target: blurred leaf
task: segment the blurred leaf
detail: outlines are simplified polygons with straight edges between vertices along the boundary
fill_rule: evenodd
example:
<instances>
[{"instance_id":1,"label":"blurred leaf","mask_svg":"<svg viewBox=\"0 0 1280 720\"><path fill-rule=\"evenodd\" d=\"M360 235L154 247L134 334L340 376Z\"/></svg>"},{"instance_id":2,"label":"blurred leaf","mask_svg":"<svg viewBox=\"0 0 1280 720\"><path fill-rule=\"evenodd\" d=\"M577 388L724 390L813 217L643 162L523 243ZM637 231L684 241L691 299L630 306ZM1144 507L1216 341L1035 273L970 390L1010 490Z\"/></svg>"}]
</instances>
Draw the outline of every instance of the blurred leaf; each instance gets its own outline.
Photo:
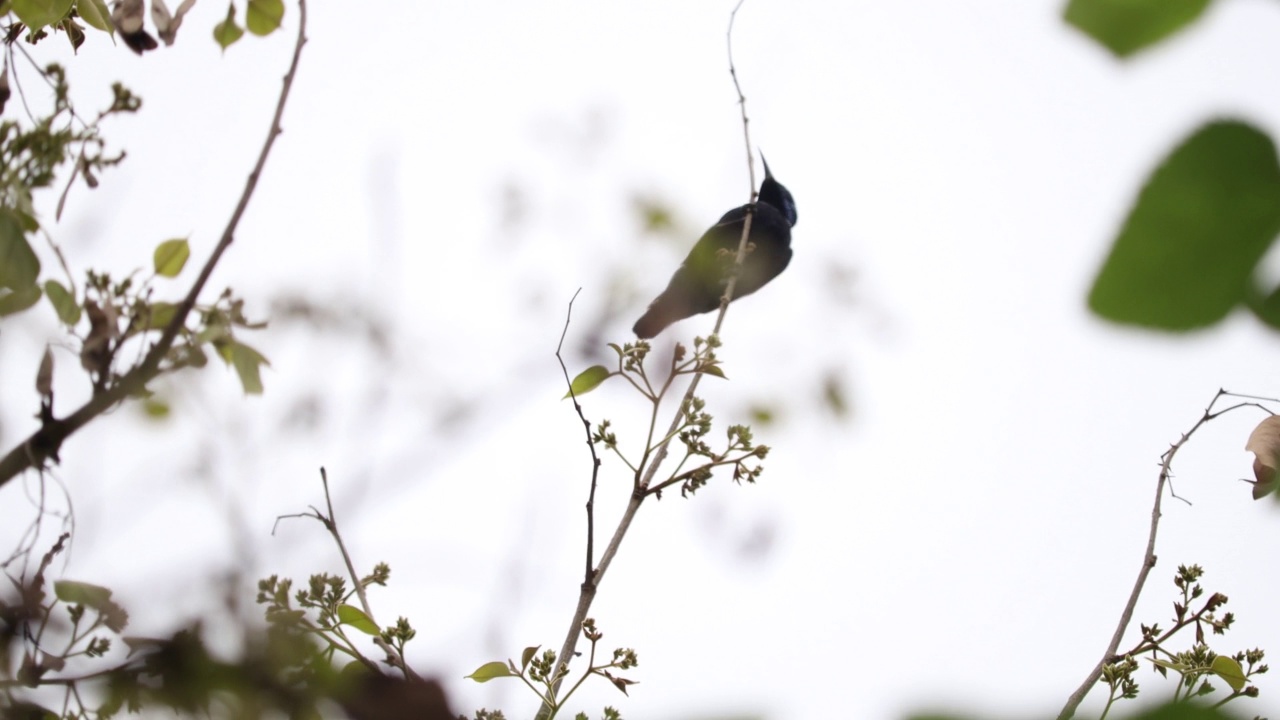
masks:
<instances>
[{"instance_id":1,"label":"blurred leaf","mask_svg":"<svg viewBox=\"0 0 1280 720\"><path fill-rule=\"evenodd\" d=\"M66 16L71 8L72 0L12 0L11 9L18 17L25 24L33 31L58 22Z\"/></svg>"},{"instance_id":2,"label":"blurred leaf","mask_svg":"<svg viewBox=\"0 0 1280 720\"><path fill-rule=\"evenodd\" d=\"M162 330L167 327L172 320L176 312L178 305L174 303L166 302L155 302L150 304L149 309L150 311L145 320L145 325L143 329L150 330Z\"/></svg>"},{"instance_id":3,"label":"blurred leaf","mask_svg":"<svg viewBox=\"0 0 1280 720\"><path fill-rule=\"evenodd\" d=\"M36 284L11 291L7 288L0 287L0 317L16 313L27 309L36 304L42 295L40 288Z\"/></svg>"},{"instance_id":4,"label":"blurred leaf","mask_svg":"<svg viewBox=\"0 0 1280 720\"><path fill-rule=\"evenodd\" d=\"M114 26L109 20L110 12L104 0L76 0L76 6L79 16L91 27L114 35Z\"/></svg>"},{"instance_id":5,"label":"blurred leaf","mask_svg":"<svg viewBox=\"0 0 1280 720\"><path fill-rule=\"evenodd\" d=\"M844 419L849 415L849 408L846 391L842 380L837 370L829 370L823 379L822 391L825 405L837 418Z\"/></svg>"},{"instance_id":6,"label":"blurred leaf","mask_svg":"<svg viewBox=\"0 0 1280 720\"><path fill-rule=\"evenodd\" d=\"M54 358L50 348L46 347L41 363L38 370L36 381L36 388L38 393L42 396L47 398L52 395L52 383L54 368Z\"/></svg>"},{"instance_id":7,"label":"blurred leaf","mask_svg":"<svg viewBox=\"0 0 1280 720\"><path fill-rule=\"evenodd\" d=\"M706 365L701 368L701 370L704 374L724 379L728 379L719 365Z\"/></svg>"},{"instance_id":8,"label":"blurred leaf","mask_svg":"<svg viewBox=\"0 0 1280 720\"><path fill-rule=\"evenodd\" d=\"M380 635L380 630L368 615L358 608L348 604L343 604L338 607L338 619L343 624L348 625L369 635L374 636Z\"/></svg>"},{"instance_id":9,"label":"blurred leaf","mask_svg":"<svg viewBox=\"0 0 1280 720\"><path fill-rule=\"evenodd\" d=\"M54 583L55 596L60 600L69 604L77 604L95 608L103 606L110 601L112 591L108 588L88 583L66 580L59 580Z\"/></svg>"},{"instance_id":10,"label":"blurred leaf","mask_svg":"<svg viewBox=\"0 0 1280 720\"><path fill-rule=\"evenodd\" d=\"M2 209L0 213L0 288L6 287L16 291L34 286L37 282L40 270L40 262L26 239L21 222L12 210Z\"/></svg>"},{"instance_id":11,"label":"blurred leaf","mask_svg":"<svg viewBox=\"0 0 1280 720\"><path fill-rule=\"evenodd\" d=\"M1229 685L1234 691L1238 692L1246 686L1247 680L1239 663L1233 658L1218 654L1211 663L1211 669Z\"/></svg>"},{"instance_id":12,"label":"blurred leaf","mask_svg":"<svg viewBox=\"0 0 1280 720\"><path fill-rule=\"evenodd\" d=\"M1089 294L1089 306L1099 316L1118 322L1179 331L1203 327L1221 320L1237 304L1247 299L1249 281L1256 265L1280 229L1280 170L1274 144L1265 134L1241 122L1224 121L1207 124L1180 145L1154 173L1141 192Z\"/></svg>"},{"instance_id":13,"label":"blurred leaf","mask_svg":"<svg viewBox=\"0 0 1280 720\"><path fill-rule=\"evenodd\" d=\"M246 12L246 26L250 33L261 36L269 35L280 27L284 12L284 5L283 0L249 0Z\"/></svg>"},{"instance_id":14,"label":"blurred leaf","mask_svg":"<svg viewBox=\"0 0 1280 720\"><path fill-rule=\"evenodd\" d=\"M483 683L498 677L510 677L514 675L505 663L498 661L492 661L481 666L471 674L464 677Z\"/></svg>"},{"instance_id":15,"label":"blurred leaf","mask_svg":"<svg viewBox=\"0 0 1280 720\"><path fill-rule=\"evenodd\" d=\"M243 36L244 30L235 22L235 8L234 4L229 4L226 18L221 22L216 25L213 31L213 37L220 47L224 50L237 41Z\"/></svg>"},{"instance_id":16,"label":"blurred leaf","mask_svg":"<svg viewBox=\"0 0 1280 720\"><path fill-rule=\"evenodd\" d=\"M225 361L234 367L240 379L245 393L256 395L262 394L263 390L260 374L260 368L264 365L270 366L268 360L253 348L237 341L232 340L216 343L219 353Z\"/></svg>"},{"instance_id":17,"label":"blurred leaf","mask_svg":"<svg viewBox=\"0 0 1280 720\"><path fill-rule=\"evenodd\" d=\"M144 412L147 417L151 419L160 420L167 418L171 413L171 406L166 402L154 397L150 397L143 401L142 406Z\"/></svg>"},{"instance_id":18,"label":"blurred leaf","mask_svg":"<svg viewBox=\"0 0 1280 720\"><path fill-rule=\"evenodd\" d=\"M673 214L669 206L661 201L647 197L639 196L633 199L633 205L641 223L642 228L645 232L664 233L672 231L675 225Z\"/></svg>"},{"instance_id":19,"label":"blurred leaf","mask_svg":"<svg viewBox=\"0 0 1280 720\"><path fill-rule=\"evenodd\" d=\"M596 365L586 369L573 379L571 383L571 392L566 392L562 399L585 394L596 388L612 374L605 366Z\"/></svg>"},{"instance_id":20,"label":"blurred leaf","mask_svg":"<svg viewBox=\"0 0 1280 720\"><path fill-rule=\"evenodd\" d=\"M1091 37L1119 57L1126 57L1166 38L1181 30L1199 17L1209 4L1210 0L1071 0L1067 5L1064 16L1065 21Z\"/></svg>"},{"instance_id":21,"label":"blurred leaf","mask_svg":"<svg viewBox=\"0 0 1280 720\"><path fill-rule=\"evenodd\" d=\"M81 317L82 312L73 295L65 287L55 280L46 280L44 287L44 292L53 306L61 322L69 326L75 326Z\"/></svg>"},{"instance_id":22,"label":"blurred leaf","mask_svg":"<svg viewBox=\"0 0 1280 720\"><path fill-rule=\"evenodd\" d=\"M1255 480L1253 484L1253 499L1259 499L1275 489L1277 471L1280 467L1280 416L1273 415L1261 421L1250 434L1244 449L1255 454L1253 465Z\"/></svg>"},{"instance_id":23,"label":"blurred leaf","mask_svg":"<svg viewBox=\"0 0 1280 720\"><path fill-rule=\"evenodd\" d=\"M750 407L748 412L752 425L758 425L763 426L772 424L776 419L775 409L772 406L763 404L758 404Z\"/></svg>"},{"instance_id":24,"label":"blurred leaf","mask_svg":"<svg viewBox=\"0 0 1280 720\"><path fill-rule=\"evenodd\" d=\"M182 270L190 255L190 249L187 239L179 238L165 241L158 245L153 254L154 269L157 274L166 277L176 277Z\"/></svg>"}]
</instances>

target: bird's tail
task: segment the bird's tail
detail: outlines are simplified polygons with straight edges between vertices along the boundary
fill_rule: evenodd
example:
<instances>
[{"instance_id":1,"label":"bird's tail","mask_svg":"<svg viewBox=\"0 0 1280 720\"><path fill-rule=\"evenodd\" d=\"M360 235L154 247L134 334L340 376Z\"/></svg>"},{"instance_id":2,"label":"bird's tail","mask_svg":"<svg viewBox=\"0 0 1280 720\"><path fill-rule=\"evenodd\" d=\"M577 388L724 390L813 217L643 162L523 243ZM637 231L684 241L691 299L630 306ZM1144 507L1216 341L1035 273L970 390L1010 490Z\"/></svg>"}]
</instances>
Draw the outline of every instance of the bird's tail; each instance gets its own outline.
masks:
<instances>
[{"instance_id":1,"label":"bird's tail","mask_svg":"<svg viewBox=\"0 0 1280 720\"><path fill-rule=\"evenodd\" d=\"M688 315L681 315L668 296L664 294L655 300L633 326L633 331L639 339L650 339L654 337L671 324Z\"/></svg>"}]
</instances>

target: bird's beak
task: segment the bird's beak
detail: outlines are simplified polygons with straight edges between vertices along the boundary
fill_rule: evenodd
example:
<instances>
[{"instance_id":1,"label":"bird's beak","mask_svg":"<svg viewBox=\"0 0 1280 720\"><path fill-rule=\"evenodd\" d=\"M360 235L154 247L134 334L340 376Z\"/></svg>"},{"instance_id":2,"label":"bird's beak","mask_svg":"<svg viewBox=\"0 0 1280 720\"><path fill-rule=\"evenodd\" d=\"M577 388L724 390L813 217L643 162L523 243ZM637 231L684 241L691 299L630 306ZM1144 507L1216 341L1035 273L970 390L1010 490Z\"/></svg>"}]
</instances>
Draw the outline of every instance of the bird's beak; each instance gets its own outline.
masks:
<instances>
[{"instance_id":1,"label":"bird's beak","mask_svg":"<svg viewBox=\"0 0 1280 720\"><path fill-rule=\"evenodd\" d=\"M766 175L766 179L772 179L773 177L771 174L767 161L764 156L762 151L759 151Z\"/></svg>"}]
</instances>

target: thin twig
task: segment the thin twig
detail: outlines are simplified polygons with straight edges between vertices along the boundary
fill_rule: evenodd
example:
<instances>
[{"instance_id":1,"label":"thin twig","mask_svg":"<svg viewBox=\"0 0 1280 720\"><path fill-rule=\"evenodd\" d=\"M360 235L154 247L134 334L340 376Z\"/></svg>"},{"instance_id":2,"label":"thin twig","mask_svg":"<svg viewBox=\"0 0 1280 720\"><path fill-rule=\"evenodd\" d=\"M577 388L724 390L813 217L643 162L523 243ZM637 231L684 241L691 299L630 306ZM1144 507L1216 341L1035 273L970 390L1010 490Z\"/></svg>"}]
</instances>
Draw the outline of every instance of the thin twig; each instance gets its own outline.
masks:
<instances>
[{"instance_id":1,"label":"thin twig","mask_svg":"<svg viewBox=\"0 0 1280 720\"><path fill-rule=\"evenodd\" d=\"M1117 660L1117 651L1130 621L1151 569L1156 565L1155 545L1161 512L1161 503L1166 485L1172 476L1171 468L1174 457L1198 429L1208 422L1228 412L1244 407L1263 407L1254 402L1240 403L1213 413L1213 407L1222 397L1236 395L1220 388L1198 421L1162 454L1155 498L1152 508L1149 535L1140 570L1110 642L1102 657L1083 682L1070 696L1056 720L1067 720L1072 717L1079 706L1101 676L1106 665Z\"/></svg>"},{"instance_id":2,"label":"thin twig","mask_svg":"<svg viewBox=\"0 0 1280 720\"><path fill-rule=\"evenodd\" d=\"M160 373L160 365L175 341L206 283L223 254L232 243L237 228L253 195L275 140L282 133L281 120L296 74L302 49L306 42L306 0L299 0L299 25L295 47L266 139L233 212L217 244L185 298L175 309L174 317L141 363L133 367L113 386L102 392L95 393L91 399L69 416L44 425L0 460L0 487L25 470L55 456L63 441L99 415L141 390Z\"/></svg>"},{"instance_id":3,"label":"thin twig","mask_svg":"<svg viewBox=\"0 0 1280 720\"><path fill-rule=\"evenodd\" d=\"M578 602L552 676L557 678L551 689L552 696L558 693L562 679L561 674L575 651L581 630L601 581L616 554L637 513L658 470L667 457L669 446L682 420L683 407L693 398L703 373L699 370L694 375L679 405L670 427L663 440L649 460L643 476L635 485L630 499L611 538L594 570L588 567L587 578L582 585ZM732 299L738 277L745 258L758 194L755 181L754 164L745 99L738 79L732 51L732 30L736 15L745 0L740 0L731 13L726 35L729 70L738 98L741 114L750 186L750 202L747 206L743 229L732 270L725 288L712 334L718 336ZM552 708L549 702L544 702L537 715L537 720L545 720L551 716ZM655 395L655 404L663 393ZM592 490L594 494L595 480L593 475Z\"/></svg>"},{"instance_id":4,"label":"thin twig","mask_svg":"<svg viewBox=\"0 0 1280 720\"><path fill-rule=\"evenodd\" d=\"M587 538L585 564L584 587L594 583L594 503L601 463L592 440L591 427L578 401L562 355L563 344L570 324L573 304L581 290L580 287L569 300L565 323L555 354L563 373L574 408L583 425L592 462L592 473L589 496L586 506L587 524Z\"/></svg>"},{"instance_id":5,"label":"thin twig","mask_svg":"<svg viewBox=\"0 0 1280 720\"><path fill-rule=\"evenodd\" d=\"M311 512L283 515L277 518L277 525L281 519L310 518L320 522L335 540L365 615L377 626L372 607L368 599L364 583L357 571L339 531L328 482L326 469L321 466L320 471L326 501L327 515L311 505ZM372 641L387 654L389 664L400 669L407 680L422 681L421 677L408 666L402 654L380 636L375 636ZM357 653L351 653L357 658L369 666L371 670L378 672L378 666Z\"/></svg>"}]
</instances>

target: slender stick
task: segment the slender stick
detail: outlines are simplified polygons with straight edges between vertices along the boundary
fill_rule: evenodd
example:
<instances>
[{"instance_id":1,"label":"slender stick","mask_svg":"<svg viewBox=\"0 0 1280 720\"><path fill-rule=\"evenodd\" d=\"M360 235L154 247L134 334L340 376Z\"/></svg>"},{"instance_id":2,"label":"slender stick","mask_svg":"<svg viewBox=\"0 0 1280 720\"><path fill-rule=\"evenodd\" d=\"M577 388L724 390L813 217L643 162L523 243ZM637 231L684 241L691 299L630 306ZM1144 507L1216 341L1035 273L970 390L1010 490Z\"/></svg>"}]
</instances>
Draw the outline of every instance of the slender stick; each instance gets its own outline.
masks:
<instances>
[{"instance_id":1,"label":"slender stick","mask_svg":"<svg viewBox=\"0 0 1280 720\"><path fill-rule=\"evenodd\" d=\"M600 583L616 554L637 513L658 470L668 455L668 449L682 418L681 411L693 397L702 376L702 371L695 373L680 403L664 440L655 451L641 479L637 484L619 522L594 571L589 570L581 587L579 599L564 642L558 655L552 691L552 699L561 686L560 675L575 652L582 625L588 614ZM750 186L750 199L734 264L722 298L712 334L719 336L745 258L758 194L756 187L754 164L745 97L738 80L732 49L732 31L737 12L745 0L740 0L731 13L726 35L730 75L739 99ZM537 715L537 720L546 720L551 717L552 708L549 702L544 702ZM591 507L593 503L596 478L593 470ZM593 450L592 454L597 470L600 463Z\"/></svg>"},{"instance_id":2,"label":"slender stick","mask_svg":"<svg viewBox=\"0 0 1280 720\"><path fill-rule=\"evenodd\" d=\"M1161 513L1161 505L1165 487L1172 475L1171 467L1174 457L1198 429L1210 420L1242 407L1263 407L1255 403L1241 403L1213 413L1213 407L1223 396L1237 396L1225 390L1219 389L1199 420L1174 443L1161 457L1160 470L1157 481L1155 499L1152 507L1149 534L1140 569L1113 635L1102 657L1079 687L1071 694L1056 719L1067 720L1072 717L1079 706L1101 676L1106 665L1118 661L1117 652L1150 572L1157 562L1155 551L1156 539Z\"/></svg>"},{"instance_id":3,"label":"slender stick","mask_svg":"<svg viewBox=\"0 0 1280 720\"><path fill-rule=\"evenodd\" d=\"M41 428L0 459L0 488L28 468L41 466L49 458L56 458L62 442L92 420L143 388L161 372L160 365L171 348L205 285L223 254L232 243L236 229L254 193L275 140L282 132L281 120L296 74L302 49L306 42L306 0L298 0L299 24L296 43L288 71L283 79L283 85L266 139L243 190L218 242L183 301L176 308L173 318L165 328L160 338L143 359L110 388L98 393L69 416L44 423Z\"/></svg>"}]
</instances>

